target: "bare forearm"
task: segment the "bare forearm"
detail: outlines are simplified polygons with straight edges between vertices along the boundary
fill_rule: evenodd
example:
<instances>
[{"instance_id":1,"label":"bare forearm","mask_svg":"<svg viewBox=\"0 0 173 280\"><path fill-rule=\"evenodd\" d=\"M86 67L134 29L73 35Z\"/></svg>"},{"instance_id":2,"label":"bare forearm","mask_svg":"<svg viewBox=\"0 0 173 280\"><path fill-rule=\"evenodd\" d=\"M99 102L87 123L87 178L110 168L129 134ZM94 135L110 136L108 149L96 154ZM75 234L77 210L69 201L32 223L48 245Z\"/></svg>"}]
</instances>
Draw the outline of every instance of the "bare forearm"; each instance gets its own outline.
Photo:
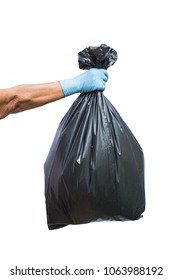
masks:
<instances>
[{"instance_id":1,"label":"bare forearm","mask_svg":"<svg viewBox=\"0 0 173 280\"><path fill-rule=\"evenodd\" d=\"M58 82L54 82L54 83L41 84L31 85L19 85L21 86L14 87L14 92L16 93L18 100L16 103L16 107L13 113L15 113L45 105L46 104L55 101L64 97L61 87Z\"/></svg>"},{"instance_id":2,"label":"bare forearm","mask_svg":"<svg viewBox=\"0 0 173 280\"><path fill-rule=\"evenodd\" d=\"M60 85L59 82L54 82L52 83L41 84L31 85L22 85L16 86L12 88L3 90L0 90L0 117L1 119L12 113L16 113L42 106L48 103L55 101L64 97L64 95Z\"/></svg>"}]
</instances>

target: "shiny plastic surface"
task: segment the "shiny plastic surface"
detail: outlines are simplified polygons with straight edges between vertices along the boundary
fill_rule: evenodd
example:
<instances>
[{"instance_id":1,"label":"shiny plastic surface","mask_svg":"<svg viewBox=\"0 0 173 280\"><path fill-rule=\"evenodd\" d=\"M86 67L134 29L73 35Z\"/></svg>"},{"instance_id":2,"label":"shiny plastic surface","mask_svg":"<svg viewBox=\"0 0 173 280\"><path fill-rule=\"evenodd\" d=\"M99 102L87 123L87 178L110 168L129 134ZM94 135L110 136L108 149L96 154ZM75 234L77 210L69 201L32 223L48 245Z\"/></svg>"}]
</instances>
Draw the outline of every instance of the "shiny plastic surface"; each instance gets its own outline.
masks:
<instances>
[{"instance_id":1,"label":"shiny plastic surface","mask_svg":"<svg viewBox=\"0 0 173 280\"><path fill-rule=\"evenodd\" d=\"M112 104L108 100L102 92L81 94L75 101L60 123L45 164L45 191L47 215L47 220L49 229L56 229L71 224L75 224L88 223L93 221L116 220L135 220L139 218L145 209L144 170L144 161L143 152L139 144L128 127ZM117 57L116 51L104 45L98 47L93 47L87 48L78 54L79 58L79 66L83 69L88 69L92 67L104 68L106 69L116 61Z\"/></svg>"}]
</instances>

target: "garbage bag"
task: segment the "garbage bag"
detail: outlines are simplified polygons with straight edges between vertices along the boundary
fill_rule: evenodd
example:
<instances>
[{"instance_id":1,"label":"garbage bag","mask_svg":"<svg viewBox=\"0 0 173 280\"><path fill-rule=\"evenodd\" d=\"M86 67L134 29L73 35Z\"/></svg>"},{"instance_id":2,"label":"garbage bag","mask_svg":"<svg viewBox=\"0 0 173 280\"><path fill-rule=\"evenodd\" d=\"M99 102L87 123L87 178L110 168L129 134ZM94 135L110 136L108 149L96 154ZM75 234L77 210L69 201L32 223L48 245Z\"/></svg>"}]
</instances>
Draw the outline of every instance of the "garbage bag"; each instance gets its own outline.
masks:
<instances>
[{"instance_id":1,"label":"garbage bag","mask_svg":"<svg viewBox=\"0 0 173 280\"><path fill-rule=\"evenodd\" d=\"M114 107L105 96L103 92L99 91L93 93L84 93L79 95L63 118L58 128L47 158L44 166L45 172L45 190L47 217L48 229L56 229L71 224L82 224L96 221L117 220L121 221L128 220L135 220L140 218L145 209L144 172L144 157L142 149L133 134ZM89 69L93 67L107 69L109 66L114 64L117 58L117 54L115 50L103 44L98 47L89 47L78 53L79 67L83 69Z\"/></svg>"}]
</instances>

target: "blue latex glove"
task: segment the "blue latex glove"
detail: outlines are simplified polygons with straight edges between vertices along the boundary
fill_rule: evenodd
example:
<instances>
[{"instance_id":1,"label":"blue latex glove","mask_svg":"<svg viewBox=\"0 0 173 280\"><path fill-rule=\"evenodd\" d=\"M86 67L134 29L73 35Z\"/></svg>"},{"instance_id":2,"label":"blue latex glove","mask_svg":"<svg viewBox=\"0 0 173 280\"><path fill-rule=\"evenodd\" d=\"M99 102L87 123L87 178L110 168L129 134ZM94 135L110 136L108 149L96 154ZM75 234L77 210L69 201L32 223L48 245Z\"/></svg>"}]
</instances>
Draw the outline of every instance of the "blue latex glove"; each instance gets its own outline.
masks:
<instances>
[{"instance_id":1,"label":"blue latex glove","mask_svg":"<svg viewBox=\"0 0 173 280\"><path fill-rule=\"evenodd\" d=\"M107 70L103 69L99 69L93 68L80 75L73 78L59 81L61 85L65 97L66 97L72 94L77 93L82 93L95 91L99 90L102 91L105 89L105 85L108 79L108 74Z\"/></svg>"}]
</instances>

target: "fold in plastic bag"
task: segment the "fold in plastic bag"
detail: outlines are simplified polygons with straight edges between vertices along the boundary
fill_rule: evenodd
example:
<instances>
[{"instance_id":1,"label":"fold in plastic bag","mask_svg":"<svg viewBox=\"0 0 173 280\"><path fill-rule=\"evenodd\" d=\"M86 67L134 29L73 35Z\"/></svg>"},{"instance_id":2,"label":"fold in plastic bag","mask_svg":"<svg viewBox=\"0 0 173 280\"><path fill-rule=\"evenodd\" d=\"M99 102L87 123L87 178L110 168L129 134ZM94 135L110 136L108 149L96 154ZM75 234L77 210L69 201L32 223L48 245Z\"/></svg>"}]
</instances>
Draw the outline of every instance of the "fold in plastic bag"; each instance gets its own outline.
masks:
<instances>
[{"instance_id":1,"label":"fold in plastic bag","mask_svg":"<svg viewBox=\"0 0 173 280\"><path fill-rule=\"evenodd\" d=\"M45 164L45 191L47 215L47 220L49 229L56 229L71 224L79 224L88 223L93 221L116 220L135 220L140 218L145 209L144 174L144 159L142 149L130 130L116 110L101 91L94 93L81 94L75 101L60 123ZM91 47L87 48L78 54L80 68L87 69L94 67L106 69L116 61L117 57L116 51L105 45L98 47Z\"/></svg>"}]
</instances>

